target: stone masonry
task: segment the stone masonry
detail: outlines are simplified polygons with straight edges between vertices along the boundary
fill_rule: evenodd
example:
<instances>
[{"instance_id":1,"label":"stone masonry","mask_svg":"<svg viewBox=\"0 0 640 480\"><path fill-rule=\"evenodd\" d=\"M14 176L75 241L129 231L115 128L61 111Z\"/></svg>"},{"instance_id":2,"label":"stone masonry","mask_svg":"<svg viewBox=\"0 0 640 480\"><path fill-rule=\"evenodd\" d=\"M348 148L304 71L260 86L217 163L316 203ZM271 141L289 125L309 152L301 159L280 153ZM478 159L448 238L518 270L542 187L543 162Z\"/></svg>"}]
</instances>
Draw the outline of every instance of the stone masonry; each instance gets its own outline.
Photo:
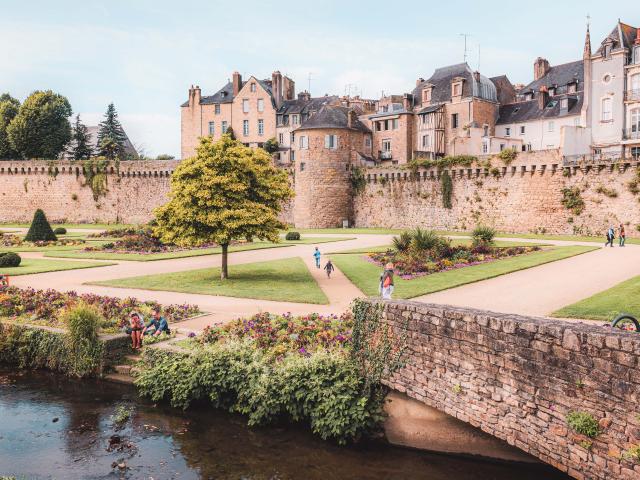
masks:
<instances>
[{"instance_id":1,"label":"stone masonry","mask_svg":"<svg viewBox=\"0 0 640 480\"><path fill-rule=\"evenodd\" d=\"M640 336L629 332L610 331L596 324L590 325L405 301L385 302L384 318L397 334L407 331L408 352L405 366L385 382L392 388L508 442L577 479L640 479L640 464L624 458L624 452L640 443L640 420L637 407L640 388L639 360ZM571 411L587 412L599 421L601 433L590 439L572 431L565 418Z\"/></svg>"}]
</instances>

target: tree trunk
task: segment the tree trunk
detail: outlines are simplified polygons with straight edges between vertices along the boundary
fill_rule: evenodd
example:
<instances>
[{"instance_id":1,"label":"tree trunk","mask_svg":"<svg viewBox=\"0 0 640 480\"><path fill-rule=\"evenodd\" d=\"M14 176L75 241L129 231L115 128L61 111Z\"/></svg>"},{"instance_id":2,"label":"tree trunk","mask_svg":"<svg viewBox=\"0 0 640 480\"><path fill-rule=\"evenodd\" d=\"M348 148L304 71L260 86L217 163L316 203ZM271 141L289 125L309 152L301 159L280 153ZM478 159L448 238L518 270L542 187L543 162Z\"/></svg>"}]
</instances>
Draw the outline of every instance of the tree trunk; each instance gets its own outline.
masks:
<instances>
[{"instance_id":1,"label":"tree trunk","mask_svg":"<svg viewBox=\"0 0 640 480\"><path fill-rule=\"evenodd\" d=\"M226 243L221 245L222 249L221 270L221 280L224 280L228 278L228 243Z\"/></svg>"}]
</instances>

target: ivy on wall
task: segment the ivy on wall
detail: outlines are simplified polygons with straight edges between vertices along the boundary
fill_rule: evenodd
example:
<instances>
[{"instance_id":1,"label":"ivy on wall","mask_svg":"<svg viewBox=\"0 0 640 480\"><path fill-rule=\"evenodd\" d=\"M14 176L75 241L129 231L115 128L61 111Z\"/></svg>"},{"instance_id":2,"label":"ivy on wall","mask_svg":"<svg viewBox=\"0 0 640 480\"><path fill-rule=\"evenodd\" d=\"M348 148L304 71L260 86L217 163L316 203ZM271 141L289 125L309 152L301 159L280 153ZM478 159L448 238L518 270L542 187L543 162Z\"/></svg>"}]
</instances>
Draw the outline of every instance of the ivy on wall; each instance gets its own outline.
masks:
<instances>
[{"instance_id":1,"label":"ivy on wall","mask_svg":"<svg viewBox=\"0 0 640 480\"><path fill-rule=\"evenodd\" d=\"M451 209L452 207L452 195L453 187L452 180L447 170L442 173L441 177L442 199L444 208Z\"/></svg>"}]
</instances>

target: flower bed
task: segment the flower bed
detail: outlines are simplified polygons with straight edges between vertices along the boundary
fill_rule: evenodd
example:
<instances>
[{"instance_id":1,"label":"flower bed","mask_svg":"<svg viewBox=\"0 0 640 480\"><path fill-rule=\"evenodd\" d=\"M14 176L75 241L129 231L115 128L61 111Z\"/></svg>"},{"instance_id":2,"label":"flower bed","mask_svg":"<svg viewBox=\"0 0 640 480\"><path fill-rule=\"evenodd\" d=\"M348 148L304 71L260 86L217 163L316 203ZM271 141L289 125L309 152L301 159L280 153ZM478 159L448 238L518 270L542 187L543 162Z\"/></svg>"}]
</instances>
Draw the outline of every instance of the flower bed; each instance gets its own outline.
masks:
<instances>
[{"instance_id":1,"label":"flower bed","mask_svg":"<svg viewBox=\"0 0 640 480\"><path fill-rule=\"evenodd\" d=\"M2 234L0 237L0 247L37 247L60 246L67 246L82 245L86 243L84 240L78 239L61 239L54 241L42 241L28 242L23 240L20 236L9 234Z\"/></svg>"},{"instance_id":2,"label":"flower bed","mask_svg":"<svg viewBox=\"0 0 640 480\"><path fill-rule=\"evenodd\" d=\"M105 237L116 236L118 240L98 246L87 246L83 251L122 254L151 254L175 252L197 249L213 248L219 246L215 243L205 244L198 247L180 247L176 245L163 243L150 229L118 229L118 230L103 232L94 235Z\"/></svg>"},{"instance_id":3,"label":"flower bed","mask_svg":"<svg viewBox=\"0 0 640 480\"><path fill-rule=\"evenodd\" d=\"M64 311L82 301L97 308L105 319L104 324L100 326L102 332L106 333L117 331L128 323L128 315L133 311L137 311L147 318L153 308L160 307L163 314L170 324L186 319L201 313L197 306L188 304L163 306L151 301L143 302L131 297L123 299L93 294L84 294L80 295L74 291L62 293L55 290L35 290L30 288L22 289L15 287L9 287L0 291L0 317L8 317L13 320L40 325L56 327L63 327L61 316Z\"/></svg>"},{"instance_id":4,"label":"flower bed","mask_svg":"<svg viewBox=\"0 0 640 480\"><path fill-rule=\"evenodd\" d=\"M368 254L367 260L381 267L390 262L394 264L394 269L397 275L404 279L409 279L440 272L491 262L503 258L525 254L540 250L540 246L524 246L500 248L496 247L482 247L478 248L462 246L453 247L445 256L440 257L436 254L427 254L420 256L411 253L405 254L390 250L386 252Z\"/></svg>"}]
</instances>

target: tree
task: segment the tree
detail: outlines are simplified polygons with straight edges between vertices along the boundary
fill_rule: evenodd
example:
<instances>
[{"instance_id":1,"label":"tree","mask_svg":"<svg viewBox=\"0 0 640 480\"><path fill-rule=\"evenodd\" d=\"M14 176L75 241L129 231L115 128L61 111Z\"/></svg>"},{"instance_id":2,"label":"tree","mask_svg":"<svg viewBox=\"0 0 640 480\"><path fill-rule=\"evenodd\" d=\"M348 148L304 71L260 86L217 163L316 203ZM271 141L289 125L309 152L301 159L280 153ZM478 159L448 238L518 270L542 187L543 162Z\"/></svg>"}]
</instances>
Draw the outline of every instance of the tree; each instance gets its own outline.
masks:
<instances>
[{"instance_id":1,"label":"tree","mask_svg":"<svg viewBox=\"0 0 640 480\"><path fill-rule=\"evenodd\" d=\"M93 154L93 149L91 145L91 139L87 127L80 120L80 115L78 114L73 125L72 140L67 152L70 158L74 160L82 160L91 158Z\"/></svg>"},{"instance_id":2,"label":"tree","mask_svg":"<svg viewBox=\"0 0 640 480\"><path fill-rule=\"evenodd\" d=\"M127 137L118 119L118 115L116 111L113 103L110 103L104 116L104 120L99 125L97 140L99 155L106 157L111 160L124 158L125 153L125 145Z\"/></svg>"},{"instance_id":3,"label":"tree","mask_svg":"<svg viewBox=\"0 0 640 480\"><path fill-rule=\"evenodd\" d=\"M209 137L202 138L196 156L182 161L173 172L168 202L155 211L157 224L155 230L163 241L183 246L198 246L213 242L222 246L221 280L228 278L228 245L234 240L243 238L249 240L256 238L275 242L279 240L279 230L286 226L277 218L283 203L293 196L286 172L273 166L270 155L261 149L249 149L225 133L216 143Z\"/></svg>"},{"instance_id":4,"label":"tree","mask_svg":"<svg viewBox=\"0 0 640 480\"><path fill-rule=\"evenodd\" d=\"M45 158L52 159L57 158L71 138L71 127L68 119L73 112L67 98L49 90L47 91L35 91L28 97L20 107L18 113L7 128L7 134L12 147L22 158Z\"/></svg>"},{"instance_id":5,"label":"tree","mask_svg":"<svg viewBox=\"0 0 640 480\"><path fill-rule=\"evenodd\" d=\"M40 241L56 241L57 239L47 219L45 214L41 209L37 209L29 229L25 237L25 241L33 242Z\"/></svg>"},{"instance_id":6,"label":"tree","mask_svg":"<svg viewBox=\"0 0 640 480\"><path fill-rule=\"evenodd\" d=\"M174 160L175 158L174 156L167 154L159 154L158 156L157 154L156 160Z\"/></svg>"},{"instance_id":7,"label":"tree","mask_svg":"<svg viewBox=\"0 0 640 480\"><path fill-rule=\"evenodd\" d=\"M233 130L231 126L230 126L226 129L225 133L233 140L236 140L236 138Z\"/></svg>"},{"instance_id":8,"label":"tree","mask_svg":"<svg viewBox=\"0 0 640 480\"><path fill-rule=\"evenodd\" d=\"M5 159L14 159L19 157L17 153L10 144L7 133L7 128L10 123L18 113L20 106L20 102L7 93L0 95L0 160Z\"/></svg>"},{"instance_id":9,"label":"tree","mask_svg":"<svg viewBox=\"0 0 640 480\"><path fill-rule=\"evenodd\" d=\"M274 138L269 138L264 144L264 150L271 154L272 154L278 151L279 147L279 145L278 141Z\"/></svg>"}]
</instances>

